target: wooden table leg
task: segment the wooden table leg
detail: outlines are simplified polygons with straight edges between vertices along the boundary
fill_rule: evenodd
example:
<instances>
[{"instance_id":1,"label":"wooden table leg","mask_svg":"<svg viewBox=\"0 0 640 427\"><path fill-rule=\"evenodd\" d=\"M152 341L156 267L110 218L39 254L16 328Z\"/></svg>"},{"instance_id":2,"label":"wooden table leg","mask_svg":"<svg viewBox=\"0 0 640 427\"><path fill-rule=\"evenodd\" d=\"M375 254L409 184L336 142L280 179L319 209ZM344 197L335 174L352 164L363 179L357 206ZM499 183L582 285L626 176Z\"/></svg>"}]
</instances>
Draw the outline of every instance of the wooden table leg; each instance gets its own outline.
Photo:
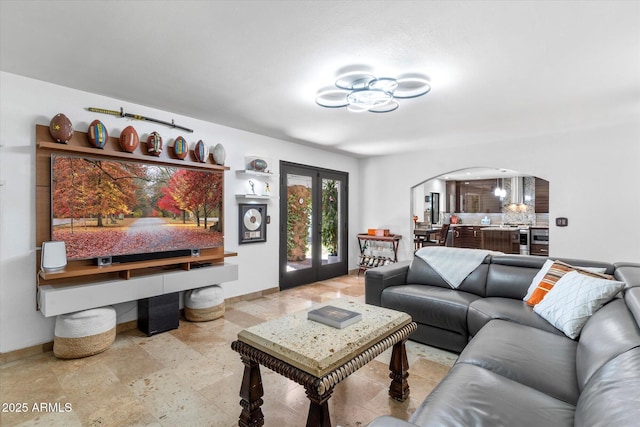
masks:
<instances>
[{"instance_id":1,"label":"wooden table leg","mask_svg":"<svg viewBox=\"0 0 640 427\"><path fill-rule=\"evenodd\" d=\"M328 401L331 396L333 389L327 391L322 395L318 395L316 392L311 390L310 387L306 387L306 393L310 401L308 416L306 427L331 427L331 423L329 414Z\"/></svg>"},{"instance_id":2,"label":"wooden table leg","mask_svg":"<svg viewBox=\"0 0 640 427\"><path fill-rule=\"evenodd\" d=\"M390 373L389 377L392 379L389 390L389 396L398 401L405 401L409 396L410 392L407 379L409 375L408 372L409 366L405 347L406 337L405 339L395 344L393 348L391 360L389 365Z\"/></svg>"},{"instance_id":3,"label":"wooden table leg","mask_svg":"<svg viewBox=\"0 0 640 427\"><path fill-rule=\"evenodd\" d=\"M242 355L241 359L245 366L240 393L241 400L240 404L243 408L239 418L239 427L260 427L264 425L264 417L260 407L263 402L262 398L263 394L263 390L260 371L258 363L251 360Z\"/></svg>"}]
</instances>

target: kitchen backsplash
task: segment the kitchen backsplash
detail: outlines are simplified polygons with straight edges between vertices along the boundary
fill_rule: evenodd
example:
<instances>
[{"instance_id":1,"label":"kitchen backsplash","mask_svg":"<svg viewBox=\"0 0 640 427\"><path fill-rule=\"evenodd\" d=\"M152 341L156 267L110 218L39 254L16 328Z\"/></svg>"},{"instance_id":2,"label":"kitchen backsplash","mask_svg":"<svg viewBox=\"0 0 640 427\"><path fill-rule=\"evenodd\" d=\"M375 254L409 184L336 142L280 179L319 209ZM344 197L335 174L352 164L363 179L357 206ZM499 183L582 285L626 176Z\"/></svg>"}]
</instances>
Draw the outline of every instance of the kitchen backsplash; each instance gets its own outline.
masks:
<instances>
[{"instance_id":1,"label":"kitchen backsplash","mask_svg":"<svg viewBox=\"0 0 640 427\"><path fill-rule=\"evenodd\" d=\"M526 212L515 212L504 209L502 214L498 213L490 213L486 214L476 213L456 213L459 219L459 223L469 225L481 225L482 220L485 216L490 219L490 224L494 225L511 224L524 224L532 226L549 226L549 213L534 213L532 206L527 205ZM444 223L450 223L451 213L443 213L443 217Z\"/></svg>"}]
</instances>

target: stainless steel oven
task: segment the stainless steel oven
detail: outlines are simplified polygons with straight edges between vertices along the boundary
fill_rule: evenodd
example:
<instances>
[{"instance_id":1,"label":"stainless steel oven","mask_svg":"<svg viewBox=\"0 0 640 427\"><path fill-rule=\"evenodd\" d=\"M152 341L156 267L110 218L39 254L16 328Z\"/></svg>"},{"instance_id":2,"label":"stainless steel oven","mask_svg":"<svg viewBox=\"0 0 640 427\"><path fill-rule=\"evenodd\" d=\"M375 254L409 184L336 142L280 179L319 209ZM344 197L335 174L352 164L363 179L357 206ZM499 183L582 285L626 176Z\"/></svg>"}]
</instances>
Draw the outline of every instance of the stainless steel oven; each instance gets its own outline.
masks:
<instances>
[{"instance_id":1,"label":"stainless steel oven","mask_svg":"<svg viewBox=\"0 0 640 427\"><path fill-rule=\"evenodd\" d=\"M529 233L529 229L521 228L519 231L519 253L522 255L528 255L530 254Z\"/></svg>"},{"instance_id":2,"label":"stainless steel oven","mask_svg":"<svg viewBox=\"0 0 640 427\"><path fill-rule=\"evenodd\" d=\"M549 245L549 232L548 228L531 228L530 232L531 240L531 244L538 245Z\"/></svg>"}]
</instances>

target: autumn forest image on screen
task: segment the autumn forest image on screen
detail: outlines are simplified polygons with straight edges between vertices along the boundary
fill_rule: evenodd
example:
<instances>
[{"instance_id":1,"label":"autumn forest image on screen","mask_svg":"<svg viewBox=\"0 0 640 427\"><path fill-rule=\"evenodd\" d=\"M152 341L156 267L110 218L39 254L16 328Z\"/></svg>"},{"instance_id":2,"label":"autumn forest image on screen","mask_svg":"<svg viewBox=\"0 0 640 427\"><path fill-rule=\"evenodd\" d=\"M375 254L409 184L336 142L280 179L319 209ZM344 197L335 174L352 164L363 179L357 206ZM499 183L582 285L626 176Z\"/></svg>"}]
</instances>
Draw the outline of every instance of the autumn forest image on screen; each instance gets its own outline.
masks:
<instances>
[{"instance_id":1,"label":"autumn forest image on screen","mask_svg":"<svg viewBox=\"0 0 640 427\"><path fill-rule=\"evenodd\" d=\"M52 155L52 240L65 241L68 259L73 260L107 256L217 247L223 244L221 226L222 176L219 172L128 162L59 155Z\"/></svg>"}]
</instances>

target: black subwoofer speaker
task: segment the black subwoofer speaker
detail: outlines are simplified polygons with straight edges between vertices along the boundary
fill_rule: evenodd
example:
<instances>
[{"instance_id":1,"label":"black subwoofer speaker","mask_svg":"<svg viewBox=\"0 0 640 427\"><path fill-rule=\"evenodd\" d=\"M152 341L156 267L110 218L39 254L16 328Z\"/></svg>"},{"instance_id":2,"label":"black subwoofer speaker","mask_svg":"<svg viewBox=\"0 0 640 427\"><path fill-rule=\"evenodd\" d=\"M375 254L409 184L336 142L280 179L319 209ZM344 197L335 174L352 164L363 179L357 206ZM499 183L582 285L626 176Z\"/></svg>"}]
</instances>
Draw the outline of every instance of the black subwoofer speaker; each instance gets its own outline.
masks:
<instances>
[{"instance_id":1,"label":"black subwoofer speaker","mask_svg":"<svg viewBox=\"0 0 640 427\"><path fill-rule=\"evenodd\" d=\"M179 292L167 294L138 300L138 328L148 336L171 330L178 328L180 315L179 306Z\"/></svg>"}]
</instances>

